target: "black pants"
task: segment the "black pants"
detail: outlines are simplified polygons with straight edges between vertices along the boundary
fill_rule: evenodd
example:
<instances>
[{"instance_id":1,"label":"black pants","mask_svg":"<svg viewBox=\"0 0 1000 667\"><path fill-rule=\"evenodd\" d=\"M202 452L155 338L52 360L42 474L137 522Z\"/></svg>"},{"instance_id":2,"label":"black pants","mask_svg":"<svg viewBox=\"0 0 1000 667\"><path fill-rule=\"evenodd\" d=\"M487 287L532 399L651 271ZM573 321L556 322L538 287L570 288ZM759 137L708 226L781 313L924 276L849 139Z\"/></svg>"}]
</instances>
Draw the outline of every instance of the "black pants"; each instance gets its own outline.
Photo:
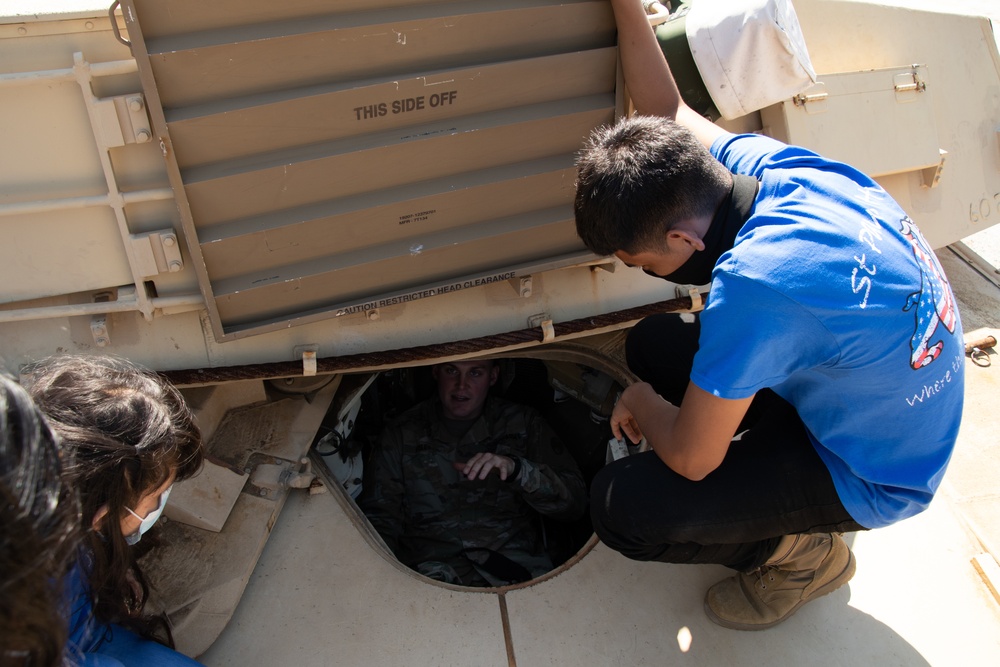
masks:
<instances>
[{"instance_id":1,"label":"black pants","mask_svg":"<svg viewBox=\"0 0 1000 667\"><path fill-rule=\"evenodd\" d=\"M817 454L794 407L768 389L757 394L721 465L701 481L691 481L674 472L651 451L626 457L605 467L594 479L591 490L592 521L598 535L604 543L632 559L678 563L716 563L746 571L760 566L771 556L783 534L862 530L842 505L827 469ZM698 338L699 323L684 323L678 315L662 315L645 319L630 332L626 347L629 368L668 401L679 405L687 386Z\"/></svg>"}]
</instances>

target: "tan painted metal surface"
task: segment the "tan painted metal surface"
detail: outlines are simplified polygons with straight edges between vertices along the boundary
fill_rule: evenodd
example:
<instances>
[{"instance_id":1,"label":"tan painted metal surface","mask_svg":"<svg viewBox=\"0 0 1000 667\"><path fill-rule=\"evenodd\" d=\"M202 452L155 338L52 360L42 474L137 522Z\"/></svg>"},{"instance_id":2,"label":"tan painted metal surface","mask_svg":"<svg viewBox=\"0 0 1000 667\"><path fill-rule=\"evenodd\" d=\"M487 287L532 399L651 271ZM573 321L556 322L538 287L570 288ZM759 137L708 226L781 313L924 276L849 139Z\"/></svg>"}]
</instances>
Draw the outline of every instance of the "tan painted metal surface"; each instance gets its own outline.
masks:
<instances>
[{"instance_id":1,"label":"tan painted metal surface","mask_svg":"<svg viewBox=\"0 0 1000 667\"><path fill-rule=\"evenodd\" d=\"M573 155L589 128L611 119L621 107L610 9L598 1L511 0L494 4L382 2L209 3L177 0L127 4L117 23L130 29L137 57L116 39L104 7L62 15L0 18L0 127L13 159L0 163L0 229L8 240L0 249L0 364L13 373L24 363L60 350L113 352L162 370L291 361L311 346L320 358L443 343L604 314L672 297L674 287L617 266L615 273L593 266L572 230ZM860 96L850 87L822 103L786 103L734 121L731 127L780 135L784 123L790 140L836 152L874 172L938 247L1000 222L1000 94L995 37L986 19L835 0L796 0L795 5L819 80L833 93L837 81L866 81ZM918 92L894 89L915 63L927 87ZM866 83L882 69L894 74L889 87Z\"/></svg>"},{"instance_id":2,"label":"tan painted metal surface","mask_svg":"<svg viewBox=\"0 0 1000 667\"><path fill-rule=\"evenodd\" d=\"M920 168L920 157L908 157L907 171L877 179L916 221L933 247L940 248L1000 222L1000 59L991 20L950 13L946 3L935 6L936 13L858 2L800 1L795 3L819 81L828 78L830 87L843 78L870 79L844 89L837 120L828 113L810 114L808 105L792 109L787 101L781 107L813 121L790 139L853 159L866 155L869 162L884 153L911 154L918 149L933 162L935 147L946 152L939 181L932 187ZM919 91L895 89L901 84L914 82L910 74L915 65L925 87ZM882 70L893 77L877 84L872 80ZM917 107L930 107L930 117Z\"/></svg>"}]
</instances>

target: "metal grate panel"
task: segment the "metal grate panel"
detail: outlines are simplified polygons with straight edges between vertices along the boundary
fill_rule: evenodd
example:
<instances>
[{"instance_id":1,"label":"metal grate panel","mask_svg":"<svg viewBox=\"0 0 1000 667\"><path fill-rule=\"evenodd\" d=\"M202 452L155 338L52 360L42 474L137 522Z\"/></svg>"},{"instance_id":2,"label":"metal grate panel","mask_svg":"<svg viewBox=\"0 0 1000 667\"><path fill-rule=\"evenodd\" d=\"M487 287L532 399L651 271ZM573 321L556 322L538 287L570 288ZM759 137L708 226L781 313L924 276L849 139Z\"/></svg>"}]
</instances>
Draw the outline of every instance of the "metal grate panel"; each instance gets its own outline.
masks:
<instances>
[{"instance_id":1,"label":"metal grate panel","mask_svg":"<svg viewBox=\"0 0 1000 667\"><path fill-rule=\"evenodd\" d=\"M613 16L606 1L511 0L506 2L375 2L128 0L122 4L154 124L160 137L217 339L224 340L356 311L360 306L392 304L592 259L575 235L572 217L574 155L591 130L615 117L617 60Z\"/></svg>"}]
</instances>

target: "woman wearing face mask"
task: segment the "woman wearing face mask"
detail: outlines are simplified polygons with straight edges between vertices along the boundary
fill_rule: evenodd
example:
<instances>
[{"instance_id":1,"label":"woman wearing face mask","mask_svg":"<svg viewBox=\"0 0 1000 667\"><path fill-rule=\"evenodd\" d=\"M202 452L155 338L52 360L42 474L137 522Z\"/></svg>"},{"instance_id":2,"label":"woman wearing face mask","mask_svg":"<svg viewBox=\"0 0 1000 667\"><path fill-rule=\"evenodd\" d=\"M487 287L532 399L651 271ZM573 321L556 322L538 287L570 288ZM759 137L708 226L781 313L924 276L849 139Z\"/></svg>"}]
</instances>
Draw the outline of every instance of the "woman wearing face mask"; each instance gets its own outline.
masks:
<instances>
[{"instance_id":1,"label":"woman wearing face mask","mask_svg":"<svg viewBox=\"0 0 1000 667\"><path fill-rule=\"evenodd\" d=\"M171 633L165 617L143 614L149 589L137 563L133 547L159 518L174 483L192 477L200 468L203 457L200 431L178 392L162 378L117 358L58 356L39 362L24 370L26 386L59 438L66 483L79 494L84 539L78 563L63 582L70 612L68 658L74 664L111 666L122 665L191 666L200 664L173 650Z\"/></svg>"}]
</instances>

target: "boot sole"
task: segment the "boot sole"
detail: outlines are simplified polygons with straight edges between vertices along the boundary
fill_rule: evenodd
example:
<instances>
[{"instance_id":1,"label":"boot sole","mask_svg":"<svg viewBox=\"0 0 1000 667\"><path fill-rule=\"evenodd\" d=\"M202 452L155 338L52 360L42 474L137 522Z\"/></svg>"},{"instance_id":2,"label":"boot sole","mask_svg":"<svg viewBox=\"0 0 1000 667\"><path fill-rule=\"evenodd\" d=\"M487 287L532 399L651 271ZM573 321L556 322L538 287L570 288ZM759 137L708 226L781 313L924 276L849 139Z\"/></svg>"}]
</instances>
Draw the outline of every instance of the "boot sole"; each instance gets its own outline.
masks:
<instances>
[{"instance_id":1,"label":"boot sole","mask_svg":"<svg viewBox=\"0 0 1000 667\"><path fill-rule=\"evenodd\" d=\"M853 552L849 550L849 560L843 571L837 577L818 589L807 599L801 601L793 607L782 617L769 623L757 624L746 624L730 621L717 616L708 604L707 597L703 605L706 615L715 623L726 628L745 631L751 631L764 630L775 626L785 621L792 616L803 606L809 602L833 592L852 579L856 570L856 562Z\"/></svg>"}]
</instances>

